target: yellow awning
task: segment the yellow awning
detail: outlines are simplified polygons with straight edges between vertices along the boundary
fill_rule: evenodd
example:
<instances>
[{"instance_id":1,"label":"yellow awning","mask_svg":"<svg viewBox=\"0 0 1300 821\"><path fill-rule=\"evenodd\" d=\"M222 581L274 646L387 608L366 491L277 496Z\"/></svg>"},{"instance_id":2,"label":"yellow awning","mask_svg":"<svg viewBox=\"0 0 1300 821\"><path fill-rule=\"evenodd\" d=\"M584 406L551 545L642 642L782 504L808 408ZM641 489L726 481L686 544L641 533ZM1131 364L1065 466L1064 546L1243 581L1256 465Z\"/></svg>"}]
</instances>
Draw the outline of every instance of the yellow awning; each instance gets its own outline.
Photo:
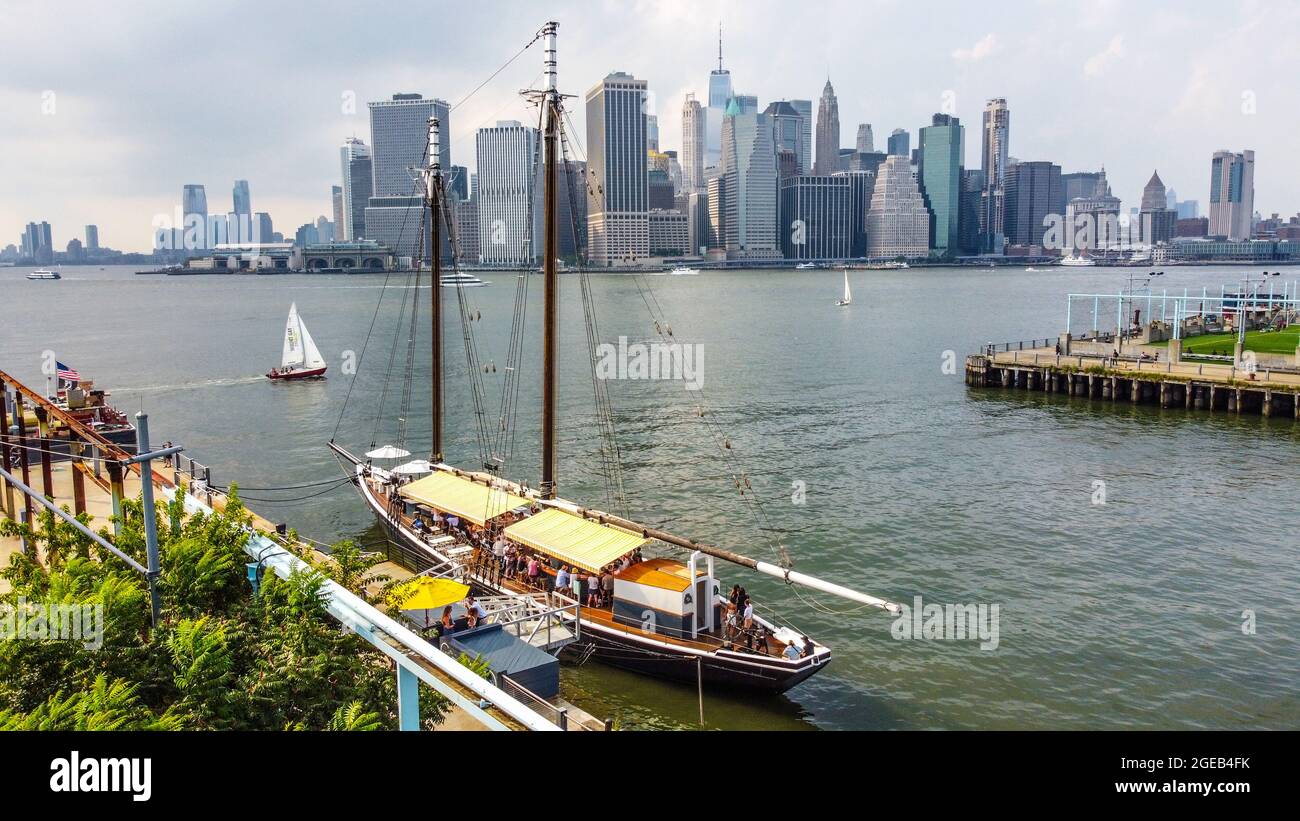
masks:
<instances>
[{"instance_id":1,"label":"yellow awning","mask_svg":"<svg viewBox=\"0 0 1300 821\"><path fill-rule=\"evenodd\" d=\"M422 504L443 512L453 514L464 520L480 525L506 512L531 504L529 500L447 472L437 472L405 486L398 491L401 496L411 501Z\"/></svg>"},{"instance_id":2,"label":"yellow awning","mask_svg":"<svg viewBox=\"0 0 1300 821\"><path fill-rule=\"evenodd\" d=\"M590 572L598 572L605 566L650 541L633 532L586 519L556 508L550 508L507 527L504 532L509 539Z\"/></svg>"}]
</instances>

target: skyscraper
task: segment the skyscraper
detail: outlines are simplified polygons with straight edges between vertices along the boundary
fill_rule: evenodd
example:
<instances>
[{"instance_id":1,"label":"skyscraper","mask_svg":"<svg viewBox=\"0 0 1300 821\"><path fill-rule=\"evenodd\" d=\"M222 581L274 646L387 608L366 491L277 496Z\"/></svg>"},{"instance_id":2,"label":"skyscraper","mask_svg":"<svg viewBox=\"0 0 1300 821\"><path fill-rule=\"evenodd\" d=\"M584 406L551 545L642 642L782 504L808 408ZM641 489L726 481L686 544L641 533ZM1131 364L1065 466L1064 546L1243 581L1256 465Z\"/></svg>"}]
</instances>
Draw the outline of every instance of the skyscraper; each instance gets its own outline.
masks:
<instances>
[{"instance_id":1,"label":"skyscraper","mask_svg":"<svg viewBox=\"0 0 1300 821\"><path fill-rule=\"evenodd\" d=\"M711 72L709 80L708 108L706 112L707 123L706 134L706 151L702 165L709 167L719 165L721 156L721 129L727 105L733 95L733 87L730 73L723 68L722 55L722 30L719 24L718 68Z\"/></svg>"},{"instance_id":2,"label":"skyscraper","mask_svg":"<svg viewBox=\"0 0 1300 821\"><path fill-rule=\"evenodd\" d=\"M706 144L706 119L704 110L692 92L688 93L683 105L682 116L682 148L683 190L688 193L698 192L702 189L704 182L704 159Z\"/></svg>"},{"instance_id":3,"label":"skyscraper","mask_svg":"<svg viewBox=\"0 0 1300 821\"><path fill-rule=\"evenodd\" d=\"M772 102L765 110L764 114L772 124L774 147L778 153L784 150L792 152L797 161L807 153L804 146L803 121L797 110L789 103L785 101ZM798 174L808 174L811 169L798 165Z\"/></svg>"},{"instance_id":4,"label":"skyscraper","mask_svg":"<svg viewBox=\"0 0 1300 821\"><path fill-rule=\"evenodd\" d=\"M725 204L726 210L726 248L728 258L779 258L779 247L776 233L778 216L776 157L772 141L772 125L766 115L757 113L743 113L734 98L729 106L723 126L722 166L726 182Z\"/></svg>"},{"instance_id":5,"label":"skyscraper","mask_svg":"<svg viewBox=\"0 0 1300 821\"><path fill-rule=\"evenodd\" d=\"M442 136L439 162L446 173L451 169L448 104L440 100L424 100L420 94L400 94L393 94L390 101L370 102L371 153L373 164L373 197L417 196L422 187L412 176L409 167L422 168L427 165L428 119L435 116L439 118Z\"/></svg>"},{"instance_id":6,"label":"skyscraper","mask_svg":"<svg viewBox=\"0 0 1300 821\"><path fill-rule=\"evenodd\" d=\"M801 173L811 173L813 166L813 119L812 102L808 100L791 100L790 105L799 114L802 139L802 151L797 159Z\"/></svg>"},{"instance_id":7,"label":"skyscraper","mask_svg":"<svg viewBox=\"0 0 1300 821\"><path fill-rule=\"evenodd\" d=\"M373 176L371 152L368 146L359 139L349 136L340 149L343 214L339 235L342 240L357 240L365 235L364 211L373 192Z\"/></svg>"},{"instance_id":8,"label":"skyscraper","mask_svg":"<svg viewBox=\"0 0 1300 821\"><path fill-rule=\"evenodd\" d=\"M887 142L887 154L892 155L910 157L911 150L910 145L910 135L906 130L900 128L892 130Z\"/></svg>"},{"instance_id":9,"label":"skyscraper","mask_svg":"<svg viewBox=\"0 0 1300 821\"><path fill-rule=\"evenodd\" d=\"M1005 243L1005 202L1005 178L1008 164L1009 112L1005 98L994 98L987 102L983 114L982 170L984 174L985 187L981 203L981 233L985 236L984 250L1001 254Z\"/></svg>"},{"instance_id":10,"label":"skyscraper","mask_svg":"<svg viewBox=\"0 0 1300 821\"><path fill-rule=\"evenodd\" d=\"M85 226L85 235L86 239L85 246L87 250L95 250L99 248L98 230L97 225L90 224Z\"/></svg>"},{"instance_id":11,"label":"skyscraper","mask_svg":"<svg viewBox=\"0 0 1300 821\"><path fill-rule=\"evenodd\" d=\"M252 213L250 205L249 183L245 180L235 180L232 191L233 209L233 217L228 228L229 235L228 240L233 243L245 243L251 241L252 229Z\"/></svg>"},{"instance_id":12,"label":"skyscraper","mask_svg":"<svg viewBox=\"0 0 1300 821\"><path fill-rule=\"evenodd\" d=\"M874 141L873 132L871 124L863 123L858 125L855 147L857 153L874 153Z\"/></svg>"},{"instance_id":13,"label":"skyscraper","mask_svg":"<svg viewBox=\"0 0 1300 821\"><path fill-rule=\"evenodd\" d=\"M1061 196L1061 167L1045 161L1020 162L1010 166L1007 175L1005 189L1005 233L1009 243L1022 246L1042 246L1047 228L1044 224L1050 214L1054 213Z\"/></svg>"},{"instance_id":14,"label":"skyscraper","mask_svg":"<svg viewBox=\"0 0 1300 821\"><path fill-rule=\"evenodd\" d=\"M646 120L643 106L648 84L624 72L612 72L586 93L586 136L588 171L588 254L592 265L608 266L618 262L631 262L649 255Z\"/></svg>"},{"instance_id":15,"label":"skyscraper","mask_svg":"<svg viewBox=\"0 0 1300 821\"><path fill-rule=\"evenodd\" d=\"M837 100L829 78L825 85L819 102L816 133L816 155L814 169L814 174L818 176L828 176L839 170L840 136L840 126Z\"/></svg>"},{"instance_id":16,"label":"skyscraper","mask_svg":"<svg viewBox=\"0 0 1300 821\"><path fill-rule=\"evenodd\" d=\"M966 255L977 254L982 250L981 211L984 183L983 171L979 169L963 169L961 179L959 230L961 253ZM1064 214L1064 206L1060 212Z\"/></svg>"},{"instance_id":17,"label":"skyscraper","mask_svg":"<svg viewBox=\"0 0 1300 821\"><path fill-rule=\"evenodd\" d=\"M539 168L534 167L538 137L538 130L516 121L500 121L493 127L479 129L476 135L476 151L479 180L478 209L480 261L486 264L515 266L529 264L536 259L541 233L538 208L534 208Z\"/></svg>"},{"instance_id":18,"label":"skyscraper","mask_svg":"<svg viewBox=\"0 0 1300 821\"><path fill-rule=\"evenodd\" d=\"M879 169L867 219L867 253L869 257L885 258L926 256L929 251L929 213L912 173L908 156L890 155Z\"/></svg>"},{"instance_id":19,"label":"skyscraper","mask_svg":"<svg viewBox=\"0 0 1300 821\"><path fill-rule=\"evenodd\" d=\"M1165 187L1157 172L1153 172L1152 176L1144 188L1139 213L1139 221L1142 241L1149 244L1171 241L1176 231L1177 219L1177 211L1169 206L1169 197Z\"/></svg>"},{"instance_id":20,"label":"skyscraper","mask_svg":"<svg viewBox=\"0 0 1300 821\"><path fill-rule=\"evenodd\" d=\"M184 223L181 229L181 241L175 248L198 249L210 248L215 243L210 241L209 217L205 189L202 184L185 184L182 190L182 211Z\"/></svg>"},{"instance_id":21,"label":"skyscraper","mask_svg":"<svg viewBox=\"0 0 1300 821\"><path fill-rule=\"evenodd\" d=\"M803 260L849 258L852 247L852 224L851 181L849 175L838 175L826 177L801 175L783 179L780 183L780 241L784 258Z\"/></svg>"},{"instance_id":22,"label":"skyscraper","mask_svg":"<svg viewBox=\"0 0 1300 821\"><path fill-rule=\"evenodd\" d=\"M1254 152L1249 150L1236 154L1230 151L1222 150L1214 153L1212 159L1209 218L1209 234L1235 240L1249 239L1251 235L1254 191Z\"/></svg>"},{"instance_id":23,"label":"skyscraper","mask_svg":"<svg viewBox=\"0 0 1300 821\"><path fill-rule=\"evenodd\" d=\"M925 202L930 214L930 247L936 256L955 256L960 250L960 217L961 173L964 155L964 129L958 118L945 114L934 114L931 126L920 128L920 183Z\"/></svg>"},{"instance_id":24,"label":"skyscraper","mask_svg":"<svg viewBox=\"0 0 1300 821\"><path fill-rule=\"evenodd\" d=\"M43 221L39 223L32 222L27 224L22 240L22 248L23 256L29 256L39 265L49 265L53 259L53 248L51 228L48 222Z\"/></svg>"},{"instance_id":25,"label":"skyscraper","mask_svg":"<svg viewBox=\"0 0 1300 821\"><path fill-rule=\"evenodd\" d=\"M659 152L659 141L658 120L656 115L652 114L647 114L646 119L647 141L647 151Z\"/></svg>"}]
</instances>

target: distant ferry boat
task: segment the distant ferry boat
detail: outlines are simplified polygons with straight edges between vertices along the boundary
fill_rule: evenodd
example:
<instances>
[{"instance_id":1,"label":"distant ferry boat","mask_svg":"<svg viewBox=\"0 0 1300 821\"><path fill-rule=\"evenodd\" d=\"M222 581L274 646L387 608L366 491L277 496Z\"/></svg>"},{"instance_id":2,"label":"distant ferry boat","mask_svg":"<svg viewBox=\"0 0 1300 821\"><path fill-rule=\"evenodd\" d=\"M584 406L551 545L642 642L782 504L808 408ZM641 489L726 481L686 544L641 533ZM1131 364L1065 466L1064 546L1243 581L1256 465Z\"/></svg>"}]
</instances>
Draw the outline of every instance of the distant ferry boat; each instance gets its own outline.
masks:
<instances>
[{"instance_id":1,"label":"distant ferry boat","mask_svg":"<svg viewBox=\"0 0 1300 821\"><path fill-rule=\"evenodd\" d=\"M57 280L61 279L61 275L57 272L46 269L38 269L27 274L26 278L29 280Z\"/></svg>"},{"instance_id":2,"label":"distant ferry boat","mask_svg":"<svg viewBox=\"0 0 1300 821\"><path fill-rule=\"evenodd\" d=\"M680 276L685 275L696 275L699 273L698 269L694 269L687 266L677 266L669 271L670 275Z\"/></svg>"},{"instance_id":3,"label":"distant ferry boat","mask_svg":"<svg viewBox=\"0 0 1300 821\"><path fill-rule=\"evenodd\" d=\"M1061 260L1060 265L1068 267L1090 267L1096 265L1096 261L1089 257L1073 254L1070 256L1066 257Z\"/></svg>"},{"instance_id":4,"label":"distant ferry boat","mask_svg":"<svg viewBox=\"0 0 1300 821\"><path fill-rule=\"evenodd\" d=\"M807 263L802 263L795 266L795 270L808 270L815 269L816 267L815 263L809 262L805 262Z\"/></svg>"},{"instance_id":5,"label":"distant ferry boat","mask_svg":"<svg viewBox=\"0 0 1300 821\"><path fill-rule=\"evenodd\" d=\"M470 274L462 272L441 275L440 282L442 287L485 287L488 283Z\"/></svg>"}]
</instances>

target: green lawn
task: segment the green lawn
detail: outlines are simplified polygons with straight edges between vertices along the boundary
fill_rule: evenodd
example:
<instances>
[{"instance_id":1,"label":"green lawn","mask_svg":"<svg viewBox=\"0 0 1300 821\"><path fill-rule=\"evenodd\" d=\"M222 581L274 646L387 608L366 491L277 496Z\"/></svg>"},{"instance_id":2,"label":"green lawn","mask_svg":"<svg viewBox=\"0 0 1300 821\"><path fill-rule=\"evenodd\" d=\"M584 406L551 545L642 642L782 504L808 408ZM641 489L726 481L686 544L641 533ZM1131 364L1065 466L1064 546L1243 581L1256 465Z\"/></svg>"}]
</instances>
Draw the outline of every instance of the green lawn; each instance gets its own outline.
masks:
<instances>
[{"instance_id":1,"label":"green lawn","mask_svg":"<svg viewBox=\"0 0 1300 821\"><path fill-rule=\"evenodd\" d=\"M1300 326L1295 326L1281 331L1247 331L1245 346L1246 350L1261 353L1286 354L1294 354L1300 343ZM1237 337L1235 333L1217 333L1185 338L1183 342L1183 354L1215 354L1229 356L1233 354L1234 345ZM1167 348L1167 342L1155 343Z\"/></svg>"}]
</instances>

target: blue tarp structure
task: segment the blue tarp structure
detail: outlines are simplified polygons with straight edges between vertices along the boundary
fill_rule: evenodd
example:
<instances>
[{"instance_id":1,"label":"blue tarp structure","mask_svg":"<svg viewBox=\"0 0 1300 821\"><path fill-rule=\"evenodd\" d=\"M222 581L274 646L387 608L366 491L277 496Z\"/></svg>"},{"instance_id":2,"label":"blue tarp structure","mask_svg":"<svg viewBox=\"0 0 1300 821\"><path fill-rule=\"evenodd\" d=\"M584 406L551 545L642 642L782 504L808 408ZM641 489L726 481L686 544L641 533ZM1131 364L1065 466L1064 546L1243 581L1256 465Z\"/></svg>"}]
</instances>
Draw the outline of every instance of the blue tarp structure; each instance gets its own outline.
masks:
<instances>
[{"instance_id":1,"label":"blue tarp structure","mask_svg":"<svg viewBox=\"0 0 1300 821\"><path fill-rule=\"evenodd\" d=\"M500 625L487 625L473 630L458 632L445 637L450 646L465 653L471 658L482 656L494 673L508 675L511 680L544 699L550 699L559 694L559 663L557 659L542 650L503 630Z\"/></svg>"}]
</instances>

